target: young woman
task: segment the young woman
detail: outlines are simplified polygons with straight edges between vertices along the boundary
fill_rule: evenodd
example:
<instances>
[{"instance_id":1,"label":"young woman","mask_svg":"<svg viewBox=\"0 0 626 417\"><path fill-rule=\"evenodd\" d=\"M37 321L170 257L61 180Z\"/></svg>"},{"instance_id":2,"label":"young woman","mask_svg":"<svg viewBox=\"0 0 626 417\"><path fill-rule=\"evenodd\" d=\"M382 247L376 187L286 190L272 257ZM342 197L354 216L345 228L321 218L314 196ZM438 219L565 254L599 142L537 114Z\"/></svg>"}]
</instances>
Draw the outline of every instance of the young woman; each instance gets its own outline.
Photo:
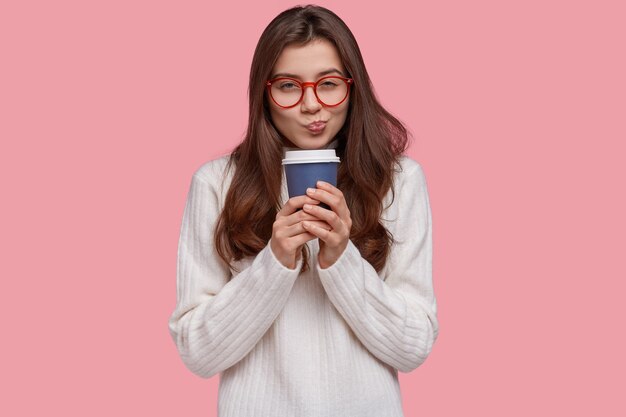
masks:
<instances>
[{"instance_id":1,"label":"young woman","mask_svg":"<svg viewBox=\"0 0 626 417\"><path fill-rule=\"evenodd\" d=\"M249 83L249 123L246 137L231 154L202 164L192 177L178 246L177 303L168 326L185 366L204 379L220 373L218 408L219 417L290 416L355 416L390 417L403 415L397 372L409 372L425 361L439 332L431 274L432 254L431 212L424 172L418 163L404 155L408 134L403 124L386 111L376 99L357 42L344 22L328 9L313 6L291 8L278 15L263 32L254 54ZM341 159L337 187L321 182L306 195L288 198L284 172L281 163L285 150L334 148ZM324 202L331 210L319 206Z\"/></svg>"}]
</instances>

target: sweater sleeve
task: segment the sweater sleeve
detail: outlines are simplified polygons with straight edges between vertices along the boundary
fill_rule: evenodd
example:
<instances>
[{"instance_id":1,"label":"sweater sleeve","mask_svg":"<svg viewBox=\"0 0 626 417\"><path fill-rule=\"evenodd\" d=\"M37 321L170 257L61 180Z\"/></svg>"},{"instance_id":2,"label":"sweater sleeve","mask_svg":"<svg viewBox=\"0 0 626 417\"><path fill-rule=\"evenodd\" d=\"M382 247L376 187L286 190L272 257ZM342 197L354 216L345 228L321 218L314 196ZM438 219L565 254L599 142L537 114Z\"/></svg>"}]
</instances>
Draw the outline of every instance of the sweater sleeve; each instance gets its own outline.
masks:
<instances>
[{"instance_id":1,"label":"sweater sleeve","mask_svg":"<svg viewBox=\"0 0 626 417\"><path fill-rule=\"evenodd\" d=\"M235 364L247 355L270 327L284 306L302 264L302 257L293 270L285 267L276 259L268 243L244 269L231 279L231 269L218 255L213 244L213 232L219 212L218 201L218 187L211 184L219 176L217 172L207 178L198 171L193 176L188 193L178 242L177 277L177 304L169 319L169 332L186 367L199 377L208 378L223 371Z\"/></svg>"},{"instance_id":2,"label":"sweater sleeve","mask_svg":"<svg viewBox=\"0 0 626 417\"><path fill-rule=\"evenodd\" d=\"M407 177L395 195L398 207L394 237L398 241L392 246L383 280L369 262L362 258L357 247L350 240L346 249L335 263L326 269L317 266L321 281L331 301L365 347L377 358L390 366L403 372L409 372L422 364L426 359L438 334L437 308L432 283L432 231L430 205L425 178L421 166L415 161L407 167Z\"/></svg>"}]
</instances>

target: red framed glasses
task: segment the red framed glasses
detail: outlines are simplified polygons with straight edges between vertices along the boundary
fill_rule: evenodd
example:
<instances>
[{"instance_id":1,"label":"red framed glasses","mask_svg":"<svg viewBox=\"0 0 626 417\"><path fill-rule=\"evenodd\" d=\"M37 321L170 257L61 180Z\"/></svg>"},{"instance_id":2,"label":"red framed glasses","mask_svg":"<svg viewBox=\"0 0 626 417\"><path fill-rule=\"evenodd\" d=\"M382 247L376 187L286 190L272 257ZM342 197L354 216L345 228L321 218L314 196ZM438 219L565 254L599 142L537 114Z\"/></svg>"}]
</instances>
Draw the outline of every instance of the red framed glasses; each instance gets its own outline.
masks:
<instances>
[{"instance_id":1,"label":"red framed glasses","mask_svg":"<svg viewBox=\"0 0 626 417\"><path fill-rule=\"evenodd\" d=\"M266 86L269 95L276 105L283 108L292 108L301 102L304 96L304 91L306 87L312 87L317 100L323 105L329 107L337 106L344 102L348 96L350 91L350 86L354 83L353 79L337 76L326 76L315 82L301 82L295 79L286 77L281 77L266 81Z\"/></svg>"}]
</instances>

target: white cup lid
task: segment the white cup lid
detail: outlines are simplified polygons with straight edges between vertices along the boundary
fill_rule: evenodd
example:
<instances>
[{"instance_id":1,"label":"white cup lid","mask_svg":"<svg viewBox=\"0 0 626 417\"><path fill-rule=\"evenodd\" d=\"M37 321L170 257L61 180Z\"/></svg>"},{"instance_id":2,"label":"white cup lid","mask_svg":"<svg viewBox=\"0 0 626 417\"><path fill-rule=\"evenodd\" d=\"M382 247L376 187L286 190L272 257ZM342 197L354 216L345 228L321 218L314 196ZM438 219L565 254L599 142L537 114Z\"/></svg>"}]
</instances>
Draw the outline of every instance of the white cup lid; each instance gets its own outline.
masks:
<instances>
[{"instance_id":1,"label":"white cup lid","mask_svg":"<svg viewBox=\"0 0 626 417\"><path fill-rule=\"evenodd\" d=\"M314 163L324 163L329 162L340 163L340 158L336 154L335 149L321 149L319 150L309 150L287 151L285 153L285 157L282 161L282 165L291 164Z\"/></svg>"}]
</instances>

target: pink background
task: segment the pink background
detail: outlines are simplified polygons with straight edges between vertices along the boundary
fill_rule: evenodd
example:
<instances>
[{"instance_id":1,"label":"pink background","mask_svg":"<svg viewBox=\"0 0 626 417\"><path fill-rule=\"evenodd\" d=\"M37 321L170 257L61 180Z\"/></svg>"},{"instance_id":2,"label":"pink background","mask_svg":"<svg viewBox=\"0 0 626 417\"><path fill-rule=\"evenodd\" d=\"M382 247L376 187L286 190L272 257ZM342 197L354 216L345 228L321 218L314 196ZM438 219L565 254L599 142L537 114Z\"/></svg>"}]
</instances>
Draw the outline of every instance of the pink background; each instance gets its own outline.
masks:
<instances>
[{"instance_id":1,"label":"pink background","mask_svg":"<svg viewBox=\"0 0 626 417\"><path fill-rule=\"evenodd\" d=\"M378 95L385 106L408 125L415 139L409 153L424 166L434 218L434 278L442 332L428 361L414 372L400 375L406 416L626 415L623 399L625 380L624 283L626 92L624 3L620 1L389 1L379 3L320 1L344 19L357 38ZM175 274L178 233L192 172L204 162L229 151L242 137L247 119L247 79L254 47L265 25L293 2L107 1L11 1L0 5L0 178L3 196L1 227L2 398L1 416L215 415L218 379L201 380L184 368L167 331L167 319L175 304Z\"/></svg>"}]
</instances>

